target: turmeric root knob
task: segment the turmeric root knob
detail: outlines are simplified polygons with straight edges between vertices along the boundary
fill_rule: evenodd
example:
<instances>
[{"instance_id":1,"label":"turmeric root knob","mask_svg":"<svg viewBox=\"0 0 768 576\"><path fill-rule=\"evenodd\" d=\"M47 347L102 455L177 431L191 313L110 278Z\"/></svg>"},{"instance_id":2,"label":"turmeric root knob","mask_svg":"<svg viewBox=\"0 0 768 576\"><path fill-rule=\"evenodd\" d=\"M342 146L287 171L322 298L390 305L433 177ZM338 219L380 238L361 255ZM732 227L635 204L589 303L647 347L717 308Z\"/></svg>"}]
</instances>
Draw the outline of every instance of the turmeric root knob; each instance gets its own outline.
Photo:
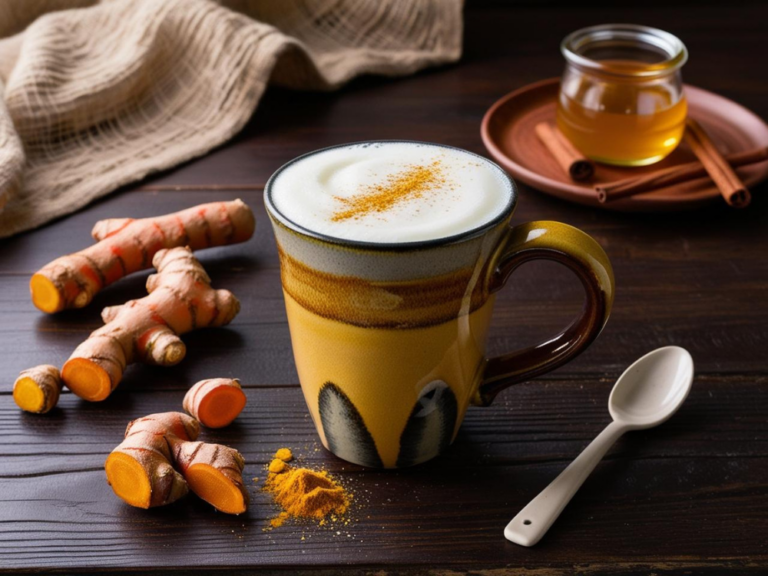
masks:
<instances>
[{"instance_id":1,"label":"turmeric root knob","mask_svg":"<svg viewBox=\"0 0 768 576\"><path fill-rule=\"evenodd\" d=\"M19 376L14 383L13 390L13 398L16 404L24 411L41 414L46 413L55 407L58 401L62 387L62 382L59 371L56 367L49 365L41 365L21 372Z\"/></svg>"},{"instance_id":2,"label":"turmeric root knob","mask_svg":"<svg viewBox=\"0 0 768 576\"><path fill-rule=\"evenodd\" d=\"M222 445L199 442L182 442L171 438L175 460L192 490L199 497L212 505L219 511L231 514L239 514L246 511L249 501L249 496L243 484L242 473L245 463L241 454L236 450Z\"/></svg>"},{"instance_id":3,"label":"turmeric root knob","mask_svg":"<svg viewBox=\"0 0 768 576\"><path fill-rule=\"evenodd\" d=\"M97 222L91 233L98 242L82 251L59 258L48 264L31 277L30 284L31 297L33 304L45 313L54 313L69 308L80 308L86 306L97 292L128 274L147 268L157 251L187 245L193 250L242 242L251 238L255 228L255 220L250 208L240 200L219 202L201 205L168 215L135 220L130 218L114 219Z\"/></svg>"},{"instance_id":4,"label":"turmeric root knob","mask_svg":"<svg viewBox=\"0 0 768 576\"><path fill-rule=\"evenodd\" d=\"M246 397L237 379L219 378L200 381L194 385L186 394L183 401L183 409L199 420L201 424L209 428L219 428L227 426L240 414L246 403Z\"/></svg>"},{"instance_id":5,"label":"turmeric root knob","mask_svg":"<svg viewBox=\"0 0 768 576\"><path fill-rule=\"evenodd\" d=\"M175 365L183 359L187 348L178 336L196 328L222 326L229 323L239 311L239 302L230 291L211 289L209 276L187 246L166 250L159 250L152 261L158 272L147 279L148 296L122 305L105 308L102 314L105 325L91 334L73 353L62 369L63 382L77 395L87 400L98 401L106 399L119 383L126 367L135 361L164 366Z\"/></svg>"},{"instance_id":6,"label":"turmeric root knob","mask_svg":"<svg viewBox=\"0 0 768 576\"><path fill-rule=\"evenodd\" d=\"M169 439L173 438L179 441L187 441L196 439L199 433L199 424L192 417L176 412L168 412L149 416L132 421L127 427L124 440L108 457L105 463L105 469L108 483L113 489L116 495L132 506L143 508L148 508L172 503L188 493L188 486L182 475L173 468Z\"/></svg>"}]
</instances>

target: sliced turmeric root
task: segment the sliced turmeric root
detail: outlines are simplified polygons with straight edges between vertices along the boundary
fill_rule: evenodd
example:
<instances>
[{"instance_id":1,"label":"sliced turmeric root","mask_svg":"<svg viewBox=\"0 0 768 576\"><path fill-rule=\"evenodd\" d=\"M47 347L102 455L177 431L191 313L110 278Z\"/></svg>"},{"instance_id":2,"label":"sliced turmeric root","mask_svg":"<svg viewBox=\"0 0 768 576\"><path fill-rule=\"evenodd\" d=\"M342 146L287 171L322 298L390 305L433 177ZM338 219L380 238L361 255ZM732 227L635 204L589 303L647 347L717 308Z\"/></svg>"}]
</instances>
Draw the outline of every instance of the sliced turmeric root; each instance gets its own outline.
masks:
<instances>
[{"instance_id":1,"label":"sliced turmeric root","mask_svg":"<svg viewBox=\"0 0 768 576\"><path fill-rule=\"evenodd\" d=\"M132 506L146 508L168 504L186 495L190 489L223 513L238 514L246 511L249 497L241 479L245 461L237 450L225 446L194 441L199 433L199 422L192 417L176 412L149 415L133 421L127 427L125 439L109 456L105 463L107 480L116 495Z\"/></svg>"},{"instance_id":2,"label":"sliced turmeric root","mask_svg":"<svg viewBox=\"0 0 768 576\"><path fill-rule=\"evenodd\" d=\"M240 413L246 404L246 397L237 379L218 378L198 382L186 394L183 403L184 409L208 428L220 428L229 425Z\"/></svg>"},{"instance_id":3,"label":"sliced turmeric root","mask_svg":"<svg viewBox=\"0 0 768 576\"><path fill-rule=\"evenodd\" d=\"M110 455L105 463L105 469L109 483L116 495L130 505L145 509L172 503L188 493L188 486L182 476L174 470L168 461L162 459L158 453L151 451L149 455L142 455L137 452L144 449L135 449L133 455L127 452L115 452Z\"/></svg>"},{"instance_id":4,"label":"sliced turmeric root","mask_svg":"<svg viewBox=\"0 0 768 576\"><path fill-rule=\"evenodd\" d=\"M117 496L130 505L141 508L148 508L172 503L188 493L188 486L182 475L171 466L172 456L168 440L171 436L181 442L197 437L199 430L198 423L188 416L180 413L169 412L150 416L132 421L127 427L125 440L109 455L105 463L105 469L108 482Z\"/></svg>"},{"instance_id":5,"label":"sliced turmeric root","mask_svg":"<svg viewBox=\"0 0 768 576\"><path fill-rule=\"evenodd\" d=\"M151 506L152 496L152 482L146 469L140 462L127 454L121 453L111 453L105 463L105 469L108 481L116 495L132 506L146 509Z\"/></svg>"},{"instance_id":6,"label":"sliced turmeric root","mask_svg":"<svg viewBox=\"0 0 768 576\"><path fill-rule=\"evenodd\" d=\"M57 404L62 386L62 380L57 368L50 365L40 365L22 372L14 383L13 390L13 398L16 404L24 411L41 414L48 412Z\"/></svg>"},{"instance_id":7,"label":"sliced turmeric root","mask_svg":"<svg viewBox=\"0 0 768 576\"><path fill-rule=\"evenodd\" d=\"M207 396L201 402L198 411L198 418L202 424L209 428L219 428L228 426L240 413L246 404L246 398L244 393L238 388L219 387L216 393Z\"/></svg>"},{"instance_id":8,"label":"sliced turmeric root","mask_svg":"<svg viewBox=\"0 0 768 576\"><path fill-rule=\"evenodd\" d=\"M215 290L210 285L210 279L201 265L187 247L156 251L153 261L158 273L147 277L147 297L116 306L107 307L101 312L105 325L95 331L77 347L63 367L62 376L65 384L77 395L89 401L102 401L117 387L127 366L135 362L165 366L174 365L183 359L186 349L180 335L197 328L222 326L228 324L238 313L240 306L233 294L226 290Z\"/></svg>"},{"instance_id":9,"label":"sliced turmeric root","mask_svg":"<svg viewBox=\"0 0 768 576\"><path fill-rule=\"evenodd\" d=\"M44 312L51 314L63 309L64 305L61 292L47 276L35 273L30 280L30 291L32 296L33 302L37 308Z\"/></svg>"},{"instance_id":10,"label":"sliced turmeric root","mask_svg":"<svg viewBox=\"0 0 768 576\"><path fill-rule=\"evenodd\" d=\"M193 250L247 241L253 234L255 226L254 214L241 200L200 205L168 215L135 220L130 218L113 219L97 222L91 233L97 243L78 252L61 257L46 265L33 276L30 282L32 303L45 313L53 313L70 308L81 308L87 305L100 290L127 275L147 268L158 250L188 245Z\"/></svg>"},{"instance_id":11,"label":"sliced turmeric root","mask_svg":"<svg viewBox=\"0 0 768 576\"><path fill-rule=\"evenodd\" d=\"M36 382L31 377L21 377L14 383L13 396L15 402L22 410L34 413L39 413L43 411L45 404L45 399L44 392Z\"/></svg>"},{"instance_id":12,"label":"sliced turmeric root","mask_svg":"<svg viewBox=\"0 0 768 576\"><path fill-rule=\"evenodd\" d=\"M219 511L230 514L239 514L245 512L247 508L247 502L243 492L233 481L211 465L205 464L196 464L189 467L185 473L185 478L191 489L197 496L214 506Z\"/></svg>"},{"instance_id":13,"label":"sliced turmeric root","mask_svg":"<svg viewBox=\"0 0 768 576\"><path fill-rule=\"evenodd\" d=\"M199 442L183 442L171 439L175 461L193 492L220 511L231 514L239 514L246 511L249 501L249 497L242 480L242 473L245 463L241 454L236 450L222 445Z\"/></svg>"},{"instance_id":14,"label":"sliced turmeric root","mask_svg":"<svg viewBox=\"0 0 768 576\"><path fill-rule=\"evenodd\" d=\"M87 358L72 358L65 363L62 372L62 377L69 389L78 396L89 401L101 401L106 399L112 391L113 380L108 373L97 361Z\"/></svg>"}]
</instances>

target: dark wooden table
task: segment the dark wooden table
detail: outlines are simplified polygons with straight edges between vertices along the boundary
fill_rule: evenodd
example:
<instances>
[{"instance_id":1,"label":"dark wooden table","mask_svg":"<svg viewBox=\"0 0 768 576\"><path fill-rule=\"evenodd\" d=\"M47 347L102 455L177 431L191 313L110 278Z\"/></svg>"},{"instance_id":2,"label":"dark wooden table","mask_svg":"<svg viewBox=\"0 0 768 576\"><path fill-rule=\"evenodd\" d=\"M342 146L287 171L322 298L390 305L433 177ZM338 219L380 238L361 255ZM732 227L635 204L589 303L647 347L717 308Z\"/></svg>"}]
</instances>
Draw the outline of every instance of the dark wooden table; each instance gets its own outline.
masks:
<instances>
[{"instance_id":1,"label":"dark wooden table","mask_svg":"<svg viewBox=\"0 0 768 576\"><path fill-rule=\"evenodd\" d=\"M630 21L659 26L679 35L691 50L685 80L732 98L768 118L768 11L759 2L717 3L652 2L642 9L474 4L467 11L465 57L460 64L400 80L362 79L335 94L312 94L270 90L246 130L232 142L208 156L109 197L68 218L1 244L0 262L0 570L145 571L217 567L250 573L250 569L410 573L509 569L516 574L680 574L767 573L768 562L768 186L756 187L750 209L735 211L722 206L681 215L626 215L574 206L523 187L515 222L554 218L583 228L605 247L616 269L617 295L612 318L600 339L580 358L544 378L507 390L490 409L471 408L458 438L448 453L431 463L399 472L376 472L345 464L320 448L297 384L279 282L276 250L260 196L271 172L298 154L330 144L374 138L404 138L441 142L485 153L478 133L481 116L494 100L514 88L561 72L558 42L571 29L606 21ZM217 286L231 289L242 300L242 312L229 328L187 335L188 358L175 369L132 367L117 392L103 403L88 404L65 392L58 409L46 418L20 413L12 402L11 385L19 370L41 363L60 364L99 322L100 308L143 295L145 274L138 274L103 292L87 310L47 318L28 301L29 274L53 258L88 245L91 224L104 217L159 215L201 202L242 197L257 211L258 233L249 243L199 254ZM104 457L120 440L127 420L153 412L179 409L185 390L198 379L228 375L241 377L250 401L233 427L207 434L207 438L237 447L247 459L246 478L264 477L264 467L277 447L290 446L310 466L322 466L343 477L359 496L353 524L340 530L291 525L263 532L275 510L254 485L252 508L242 517L225 516L193 497L178 505L149 511L131 509L111 494L103 470ZM614 379L639 355L669 343L690 349L698 370L692 394L677 416L656 430L630 434L613 449L540 544L531 550L508 543L501 533L507 521L558 474L608 422L606 402ZM490 341L491 353L519 347L555 333L575 314L583 298L574 278L553 264L530 264L501 295Z\"/></svg>"}]
</instances>

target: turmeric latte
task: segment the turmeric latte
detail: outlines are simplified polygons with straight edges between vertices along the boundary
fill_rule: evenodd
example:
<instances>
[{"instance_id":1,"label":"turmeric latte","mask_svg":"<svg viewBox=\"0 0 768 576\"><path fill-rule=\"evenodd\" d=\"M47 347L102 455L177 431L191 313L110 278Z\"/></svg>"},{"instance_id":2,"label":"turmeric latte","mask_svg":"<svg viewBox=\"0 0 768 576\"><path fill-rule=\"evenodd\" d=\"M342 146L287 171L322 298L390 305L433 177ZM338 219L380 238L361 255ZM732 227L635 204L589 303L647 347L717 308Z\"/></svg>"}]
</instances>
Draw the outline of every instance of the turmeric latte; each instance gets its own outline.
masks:
<instances>
[{"instance_id":1,"label":"turmeric latte","mask_svg":"<svg viewBox=\"0 0 768 576\"><path fill-rule=\"evenodd\" d=\"M481 157L453 148L415 142L386 141L346 145L330 148L299 158L276 174L271 185L271 200L279 213L290 222L310 231L339 239L381 243L403 243L449 237L481 227L503 212L509 203L512 193L509 182L498 167Z\"/></svg>"}]
</instances>

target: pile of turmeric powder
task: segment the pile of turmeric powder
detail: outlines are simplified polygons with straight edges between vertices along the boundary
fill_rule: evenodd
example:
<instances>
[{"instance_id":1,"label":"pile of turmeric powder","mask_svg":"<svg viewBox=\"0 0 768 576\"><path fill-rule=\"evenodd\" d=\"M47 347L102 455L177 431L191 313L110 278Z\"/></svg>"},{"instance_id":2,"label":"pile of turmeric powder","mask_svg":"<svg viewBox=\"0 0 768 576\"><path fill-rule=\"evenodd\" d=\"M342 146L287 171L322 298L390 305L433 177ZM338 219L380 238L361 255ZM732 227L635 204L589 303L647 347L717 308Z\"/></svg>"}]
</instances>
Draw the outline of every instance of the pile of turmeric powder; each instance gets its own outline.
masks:
<instances>
[{"instance_id":1,"label":"pile of turmeric powder","mask_svg":"<svg viewBox=\"0 0 768 576\"><path fill-rule=\"evenodd\" d=\"M323 525L327 516L336 517L343 515L350 505L351 494L326 472L294 467L287 464L294 457L288 448L280 448L268 467L269 473L263 489L271 494L275 502L284 510L269 523L272 528L280 527L286 520L294 518L307 518L319 520Z\"/></svg>"}]
</instances>

